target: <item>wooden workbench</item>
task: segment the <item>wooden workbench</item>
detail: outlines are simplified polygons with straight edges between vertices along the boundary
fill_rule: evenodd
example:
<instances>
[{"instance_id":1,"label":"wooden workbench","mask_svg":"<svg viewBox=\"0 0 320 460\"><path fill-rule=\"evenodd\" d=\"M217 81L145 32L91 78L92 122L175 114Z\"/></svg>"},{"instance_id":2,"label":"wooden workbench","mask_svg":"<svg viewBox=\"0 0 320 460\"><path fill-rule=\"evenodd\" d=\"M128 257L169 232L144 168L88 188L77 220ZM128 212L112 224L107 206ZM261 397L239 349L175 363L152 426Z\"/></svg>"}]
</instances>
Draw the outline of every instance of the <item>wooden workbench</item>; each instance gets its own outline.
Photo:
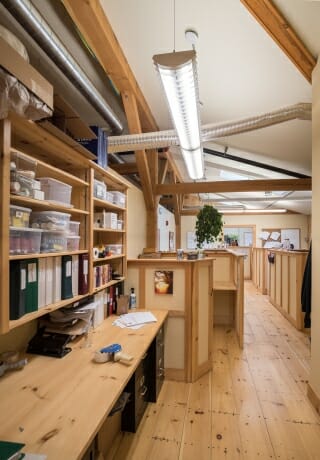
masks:
<instances>
[{"instance_id":1,"label":"wooden workbench","mask_svg":"<svg viewBox=\"0 0 320 460\"><path fill-rule=\"evenodd\" d=\"M64 459L73 460L82 458L142 358L167 316L167 311L152 310L158 321L136 330L122 329L111 325L114 317L107 318L104 323L92 332L90 339L93 345L84 348L84 339L72 345L73 351L61 359L28 354L29 362L23 370L7 372L0 380L0 439L25 443L24 452L47 454L48 460ZM92 361L94 351L112 343L120 343L124 351L134 356L134 360L132 366L126 366L119 363L110 363L98 364Z\"/></svg>"}]
</instances>

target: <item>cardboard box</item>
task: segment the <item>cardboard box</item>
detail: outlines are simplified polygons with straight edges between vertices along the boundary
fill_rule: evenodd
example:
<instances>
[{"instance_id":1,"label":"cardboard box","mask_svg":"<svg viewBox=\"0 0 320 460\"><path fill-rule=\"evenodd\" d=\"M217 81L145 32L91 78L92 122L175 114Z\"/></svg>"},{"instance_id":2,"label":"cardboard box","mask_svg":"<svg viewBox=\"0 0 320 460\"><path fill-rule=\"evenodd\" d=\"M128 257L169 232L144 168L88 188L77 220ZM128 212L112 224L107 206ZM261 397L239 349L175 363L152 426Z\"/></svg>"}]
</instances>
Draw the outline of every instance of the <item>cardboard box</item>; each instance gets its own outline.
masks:
<instances>
[{"instance_id":1,"label":"cardboard box","mask_svg":"<svg viewBox=\"0 0 320 460\"><path fill-rule=\"evenodd\" d=\"M3 39L0 36L0 66L12 75L16 77L20 82L51 109L53 110L53 87L39 72L20 56L20 54Z\"/></svg>"}]
</instances>

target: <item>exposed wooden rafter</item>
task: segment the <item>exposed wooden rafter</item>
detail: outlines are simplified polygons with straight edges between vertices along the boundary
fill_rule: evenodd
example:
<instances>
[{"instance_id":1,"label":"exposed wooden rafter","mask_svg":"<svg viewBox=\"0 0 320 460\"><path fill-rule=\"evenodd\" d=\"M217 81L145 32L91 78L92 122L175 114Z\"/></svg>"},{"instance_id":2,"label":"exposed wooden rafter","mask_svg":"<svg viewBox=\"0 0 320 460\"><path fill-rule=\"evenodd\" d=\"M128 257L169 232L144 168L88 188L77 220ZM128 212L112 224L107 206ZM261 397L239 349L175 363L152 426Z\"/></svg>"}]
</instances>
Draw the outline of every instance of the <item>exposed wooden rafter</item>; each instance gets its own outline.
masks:
<instances>
[{"instance_id":1,"label":"exposed wooden rafter","mask_svg":"<svg viewBox=\"0 0 320 460\"><path fill-rule=\"evenodd\" d=\"M160 184L156 186L156 195L167 195L191 193L210 193L243 192L286 191L296 191L311 190L311 179L263 179L261 180L224 181L208 182L178 183L174 184Z\"/></svg>"},{"instance_id":2,"label":"exposed wooden rafter","mask_svg":"<svg viewBox=\"0 0 320 460\"><path fill-rule=\"evenodd\" d=\"M99 1L95 0L62 0L65 7L72 19L104 69L120 93L126 91L130 91L135 95L140 117L142 132L158 131L158 127L147 103L122 50L112 29L104 11Z\"/></svg>"},{"instance_id":3,"label":"exposed wooden rafter","mask_svg":"<svg viewBox=\"0 0 320 460\"><path fill-rule=\"evenodd\" d=\"M264 28L273 39L291 60L310 83L311 81L312 71L317 61L309 51L285 18L275 6L271 0L240 0Z\"/></svg>"},{"instance_id":4,"label":"exposed wooden rafter","mask_svg":"<svg viewBox=\"0 0 320 460\"><path fill-rule=\"evenodd\" d=\"M130 162L125 163L112 163L110 166L116 171L120 174L123 175L137 174L138 172L138 167L136 162Z\"/></svg>"},{"instance_id":5,"label":"exposed wooden rafter","mask_svg":"<svg viewBox=\"0 0 320 460\"><path fill-rule=\"evenodd\" d=\"M135 152L136 162L138 169L143 193L146 206L147 210L153 210L155 207L155 201L154 192L152 184L146 152L144 150L140 150ZM141 133L141 128L138 110L135 95L131 92L126 91L122 93L122 98L127 118L130 133L135 134Z\"/></svg>"}]
</instances>

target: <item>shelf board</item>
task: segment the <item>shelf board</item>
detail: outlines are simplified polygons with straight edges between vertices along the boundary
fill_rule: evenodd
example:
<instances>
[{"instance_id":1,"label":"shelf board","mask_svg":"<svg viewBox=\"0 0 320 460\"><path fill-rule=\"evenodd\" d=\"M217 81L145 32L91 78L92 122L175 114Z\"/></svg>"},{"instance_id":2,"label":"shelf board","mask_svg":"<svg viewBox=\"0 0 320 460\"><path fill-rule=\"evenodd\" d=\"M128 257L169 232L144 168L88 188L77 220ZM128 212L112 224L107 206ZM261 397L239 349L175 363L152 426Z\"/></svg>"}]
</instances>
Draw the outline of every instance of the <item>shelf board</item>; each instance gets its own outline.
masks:
<instances>
[{"instance_id":1,"label":"shelf board","mask_svg":"<svg viewBox=\"0 0 320 460\"><path fill-rule=\"evenodd\" d=\"M50 177L73 186L83 186L88 187L89 183L61 169L59 169L36 158L37 166L37 179L40 177ZM27 159L32 159L34 162L34 158L26 154L15 148L11 148L11 152L17 152L21 155Z\"/></svg>"},{"instance_id":2,"label":"shelf board","mask_svg":"<svg viewBox=\"0 0 320 460\"><path fill-rule=\"evenodd\" d=\"M108 201L99 199L98 198L94 198L94 206L97 207L106 208L115 210L120 211L126 211L126 208L124 207L119 206Z\"/></svg>"},{"instance_id":3,"label":"shelf board","mask_svg":"<svg viewBox=\"0 0 320 460\"><path fill-rule=\"evenodd\" d=\"M94 231L99 232L104 232L121 233L125 233L125 230L120 230L108 228L93 228Z\"/></svg>"},{"instance_id":4,"label":"shelf board","mask_svg":"<svg viewBox=\"0 0 320 460\"><path fill-rule=\"evenodd\" d=\"M95 293L100 291L106 288L119 283L125 280L125 277L121 277L121 278L116 280L112 280L105 284L96 288L94 288L93 292Z\"/></svg>"},{"instance_id":5,"label":"shelf board","mask_svg":"<svg viewBox=\"0 0 320 460\"><path fill-rule=\"evenodd\" d=\"M94 264L96 262L101 262L110 260L115 259L121 258L125 257L125 254L115 254L117 255L113 255L102 258L93 259Z\"/></svg>"},{"instance_id":6,"label":"shelf board","mask_svg":"<svg viewBox=\"0 0 320 460\"><path fill-rule=\"evenodd\" d=\"M88 253L88 250L80 250L76 251L67 251L63 252L47 253L39 253L29 254L15 255L11 255L8 260L17 260L37 258L42 258L55 257L67 255L75 255Z\"/></svg>"},{"instance_id":7,"label":"shelf board","mask_svg":"<svg viewBox=\"0 0 320 460\"><path fill-rule=\"evenodd\" d=\"M95 171L95 172L103 178L105 178L110 185L115 188L115 189L124 191L125 190L132 187L132 183L127 180L111 168L109 167L106 169L102 168L101 166L96 163L90 160L91 166Z\"/></svg>"},{"instance_id":8,"label":"shelf board","mask_svg":"<svg viewBox=\"0 0 320 460\"><path fill-rule=\"evenodd\" d=\"M11 193L10 198L11 202L18 203L22 205L44 209L53 210L66 213L73 214L77 214L88 215L89 212L81 209L75 208L71 208L51 202L44 200L37 200L33 198L17 195L12 195Z\"/></svg>"},{"instance_id":9,"label":"shelf board","mask_svg":"<svg viewBox=\"0 0 320 460\"><path fill-rule=\"evenodd\" d=\"M53 311L76 302L90 295L88 292L87 294L81 295L76 296L70 299L62 300L56 303L43 307L38 310L24 315L20 318L16 320L11 320L9 324L10 331L11 330L33 320Z\"/></svg>"}]
</instances>

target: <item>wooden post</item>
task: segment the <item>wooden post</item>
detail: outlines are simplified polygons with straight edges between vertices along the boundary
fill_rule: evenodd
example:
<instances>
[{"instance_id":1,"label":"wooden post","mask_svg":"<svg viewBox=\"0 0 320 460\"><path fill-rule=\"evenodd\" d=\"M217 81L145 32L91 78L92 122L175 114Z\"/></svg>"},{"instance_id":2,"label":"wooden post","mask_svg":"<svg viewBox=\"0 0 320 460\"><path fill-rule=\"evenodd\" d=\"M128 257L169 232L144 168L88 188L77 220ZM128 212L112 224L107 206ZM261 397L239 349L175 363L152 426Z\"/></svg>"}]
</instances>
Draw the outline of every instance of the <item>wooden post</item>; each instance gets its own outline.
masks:
<instances>
[{"instance_id":1,"label":"wooden post","mask_svg":"<svg viewBox=\"0 0 320 460\"><path fill-rule=\"evenodd\" d=\"M0 192L0 200L1 204L0 211L0 332L5 334L9 329L9 208L10 186L10 155L11 133L11 123L7 120L0 120L0 152L1 156L0 167L0 175L1 179Z\"/></svg>"}]
</instances>

